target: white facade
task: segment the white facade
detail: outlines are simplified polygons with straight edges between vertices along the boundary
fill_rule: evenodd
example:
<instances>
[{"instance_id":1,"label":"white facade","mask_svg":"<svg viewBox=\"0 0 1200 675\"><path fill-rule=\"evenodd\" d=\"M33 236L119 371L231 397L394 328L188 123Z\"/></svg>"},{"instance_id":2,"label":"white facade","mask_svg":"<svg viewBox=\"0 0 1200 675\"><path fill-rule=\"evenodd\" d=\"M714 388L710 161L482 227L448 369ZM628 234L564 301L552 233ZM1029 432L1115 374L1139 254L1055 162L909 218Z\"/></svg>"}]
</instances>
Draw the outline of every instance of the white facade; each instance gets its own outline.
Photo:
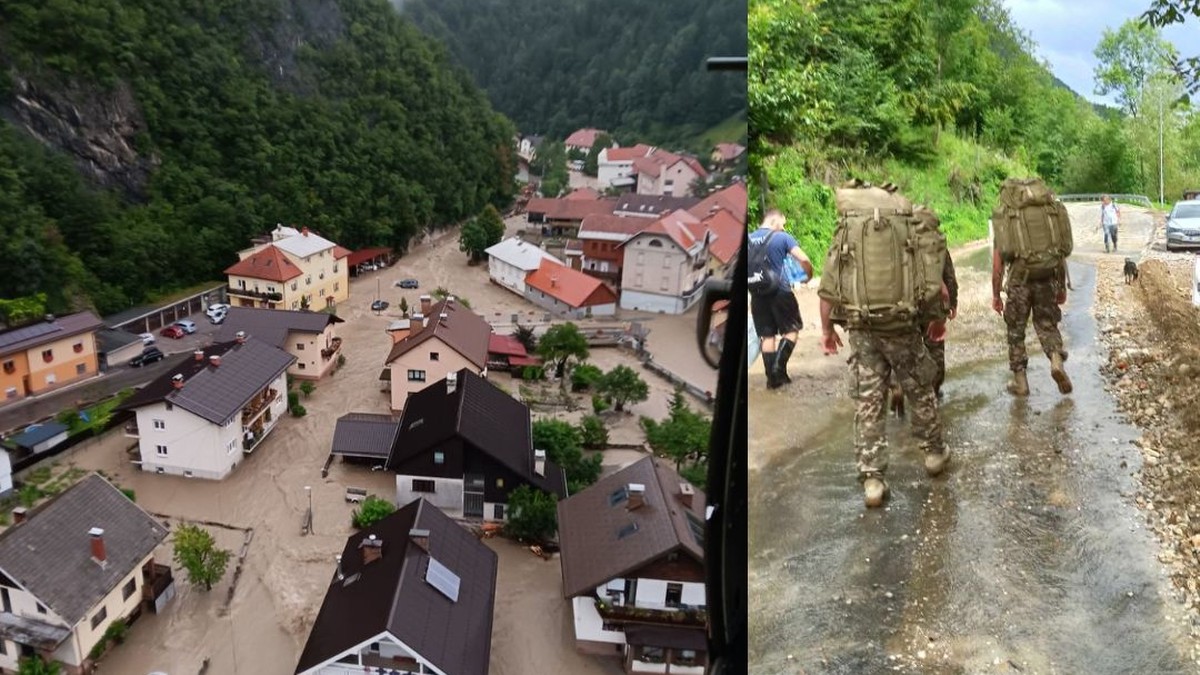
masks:
<instances>
[{"instance_id":1,"label":"white facade","mask_svg":"<svg viewBox=\"0 0 1200 675\"><path fill-rule=\"evenodd\" d=\"M11 457L6 450L0 449L0 498L6 496L13 490L12 471Z\"/></svg>"},{"instance_id":2,"label":"white facade","mask_svg":"<svg viewBox=\"0 0 1200 675\"><path fill-rule=\"evenodd\" d=\"M464 490L462 478L434 478L423 476L398 474L396 478L396 505L406 505L419 498L423 498L430 503L452 518L461 518L463 511L463 494ZM414 490L414 482L432 483L434 488L433 492Z\"/></svg>"},{"instance_id":3,"label":"white facade","mask_svg":"<svg viewBox=\"0 0 1200 675\"><path fill-rule=\"evenodd\" d=\"M654 176L644 173L638 175L636 190L638 194L684 197L689 196L691 184L700 176L687 162L681 160L662 168L658 176Z\"/></svg>"},{"instance_id":4,"label":"white facade","mask_svg":"<svg viewBox=\"0 0 1200 675\"><path fill-rule=\"evenodd\" d=\"M224 425L215 424L178 406L162 401L138 408L136 412L137 428L142 470L197 478L222 479L232 471L247 452L243 444L247 430L262 420L262 433L255 435L251 451L270 433L284 415L287 404L285 374L281 374L268 386L275 391L274 399L244 424L241 410Z\"/></svg>"},{"instance_id":5,"label":"white facade","mask_svg":"<svg viewBox=\"0 0 1200 675\"><path fill-rule=\"evenodd\" d=\"M597 316L612 316L616 314L616 304L612 303L575 308L540 290L528 287L524 297L539 306L561 317L580 319Z\"/></svg>"},{"instance_id":6,"label":"white facade","mask_svg":"<svg viewBox=\"0 0 1200 675\"><path fill-rule=\"evenodd\" d=\"M702 242L697 242L690 251L685 251L666 235L644 233L632 239L626 246L622 276L620 307L624 309L669 313L683 313L700 298L703 281L708 277L707 253Z\"/></svg>"},{"instance_id":7,"label":"white facade","mask_svg":"<svg viewBox=\"0 0 1200 675\"><path fill-rule=\"evenodd\" d=\"M383 668L387 671L397 670L404 672L437 675L450 675L437 668L389 632L384 632L350 649L326 663L304 671L298 675L361 675L365 672L376 672L376 668ZM407 659L409 663L398 663L393 659Z\"/></svg>"},{"instance_id":8,"label":"white facade","mask_svg":"<svg viewBox=\"0 0 1200 675\"><path fill-rule=\"evenodd\" d=\"M612 160L608 158L608 148L600 152L597 159L597 179L601 188L632 184L633 164L635 159L621 160Z\"/></svg>"},{"instance_id":9,"label":"white facade","mask_svg":"<svg viewBox=\"0 0 1200 675\"><path fill-rule=\"evenodd\" d=\"M526 291L525 279L528 273L538 268L543 260L549 260L561 264L563 262L532 243L523 241L516 237L512 237L487 248L489 273L492 281L520 295L524 295Z\"/></svg>"}]
</instances>

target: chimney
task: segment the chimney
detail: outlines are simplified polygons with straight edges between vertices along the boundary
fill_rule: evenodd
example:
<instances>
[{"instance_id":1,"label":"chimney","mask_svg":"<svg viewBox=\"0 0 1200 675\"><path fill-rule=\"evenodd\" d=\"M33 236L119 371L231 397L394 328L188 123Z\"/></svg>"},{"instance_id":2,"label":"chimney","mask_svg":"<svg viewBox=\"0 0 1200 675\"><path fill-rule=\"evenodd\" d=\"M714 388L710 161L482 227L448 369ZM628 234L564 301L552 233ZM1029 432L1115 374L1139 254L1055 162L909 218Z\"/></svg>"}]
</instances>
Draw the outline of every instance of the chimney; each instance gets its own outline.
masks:
<instances>
[{"instance_id":1,"label":"chimney","mask_svg":"<svg viewBox=\"0 0 1200 675\"><path fill-rule=\"evenodd\" d=\"M103 536L104 530L98 527L93 527L88 532L90 537L91 551L92 558L97 562L103 564L106 562L106 551Z\"/></svg>"},{"instance_id":2,"label":"chimney","mask_svg":"<svg viewBox=\"0 0 1200 675\"><path fill-rule=\"evenodd\" d=\"M310 232L309 228L306 226L304 226L301 231L302 235L306 237L309 236Z\"/></svg>"},{"instance_id":3,"label":"chimney","mask_svg":"<svg viewBox=\"0 0 1200 675\"><path fill-rule=\"evenodd\" d=\"M535 449L534 454L534 472L539 476L545 476L545 468L546 454L545 450L539 449Z\"/></svg>"},{"instance_id":4,"label":"chimney","mask_svg":"<svg viewBox=\"0 0 1200 675\"><path fill-rule=\"evenodd\" d=\"M237 344L244 344L246 340L246 335L245 331L237 331L235 338Z\"/></svg>"},{"instance_id":5,"label":"chimney","mask_svg":"<svg viewBox=\"0 0 1200 675\"><path fill-rule=\"evenodd\" d=\"M363 563L366 565L382 558L382 540L378 539L376 535L372 534L360 542L360 547L363 553Z\"/></svg>"},{"instance_id":6,"label":"chimney","mask_svg":"<svg viewBox=\"0 0 1200 675\"><path fill-rule=\"evenodd\" d=\"M448 306L453 306L456 300L455 296L451 295L450 295L446 297L446 302Z\"/></svg>"},{"instance_id":7,"label":"chimney","mask_svg":"<svg viewBox=\"0 0 1200 675\"><path fill-rule=\"evenodd\" d=\"M557 277L555 276L551 276L550 282L551 288L556 287L557 283Z\"/></svg>"},{"instance_id":8,"label":"chimney","mask_svg":"<svg viewBox=\"0 0 1200 675\"><path fill-rule=\"evenodd\" d=\"M412 330L414 326L419 325L423 327L425 324L425 317L423 313L418 312L414 312L410 317L411 324L410 325L410 330Z\"/></svg>"},{"instance_id":9,"label":"chimney","mask_svg":"<svg viewBox=\"0 0 1200 675\"><path fill-rule=\"evenodd\" d=\"M211 355L209 358L209 362L211 366L215 368L220 366L221 360L220 355Z\"/></svg>"},{"instance_id":10,"label":"chimney","mask_svg":"<svg viewBox=\"0 0 1200 675\"><path fill-rule=\"evenodd\" d=\"M415 528L410 530L409 537L414 544L427 553L429 553L429 542L430 532L426 529L417 529Z\"/></svg>"},{"instance_id":11,"label":"chimney","mask_svg":"<svg viewBox=\"0 0 1200 675\"><path fill-rule=\"evenodd\" d=\"M680 490L679 497L681 503L687 508L692 509L694 493L694 487L690 484L682 481L679 486Z\"/></svg>"},{"instance_id":12,"label":"chimney","mask_svg":"<svg viewBox=\"0 0 1200 675\"><path fill-rule=\"evenodd\" d=\"M340 554L336 556L337 572L337 577L338 581L342 581L346 578L342 569L342 557Z\"/></svg>"},{"instance_id":13,"label":"chimney","mask_svg":"<svg viewBox=\"0 0 1200 675\"><path fill-rule=\"evenodd\" d=\"M432 301L431 296L427 295L422 295L419 297L420 305L420 310L422 315L427 315L431 312Z\"/></svg>"},{"instance_id":14,"label":"chimney","mask_svg":"<svg viewBox=\"0 0 1200 675\"><path fill-rule=\"evenodd\" d=\"M17 506L12 511L13 524L16 525L26 521L28 509L23 506Z\"/></svg>"},{"instance_id":15,"label":"chimney","mask_svg":"<svg viewBox=\"0 0 1200 675\"><path fill-rule=\"evenodd\" d=\"M443 322L448 319L448 313L444 312L443 312L439 314L439 321Z\"/></svg>"},{"instance_id":16,"label":"chimney","mask_svg":"<svg viewBox=\"0 0 1200 675\"><path fill-rule=\"evenodd\" d=\"M628 500L627 501L627 510L631 511L641 507L645 504L644 496L645 490L645 485L636 483L629 483L627 487Z\"/></svg>"},{"instance_id":17,"label":"chimney","mask_svg":"<svg viewBox=\"0 0 1200 675\"><path fill-rule=\"evenodd\" d=\"M194 360L201 363L204 359L204 352L198 349L194 351L193 356L194 354Z\"/></svg>"},{"instance_id":18,"label":"chimney","mask_svg":"<svg viewBox=\"0 0 1200 675\"><path fill-rule=\"evenodd\" d=\"M452 394L456 391L457 387L457 372L449 372L446 377L447 394Z\"/></svg>"},{"instance_id":19,"label":"chimney","mask_svg":"<svg viewBox=\"0 0 1200 675\"><path fill-rule=\"evenodd\" d=\"M172 382L174 389L182 389L184 385L184 378L182 374L175 374L172 378Z\"/></svg>"}]
</instances>

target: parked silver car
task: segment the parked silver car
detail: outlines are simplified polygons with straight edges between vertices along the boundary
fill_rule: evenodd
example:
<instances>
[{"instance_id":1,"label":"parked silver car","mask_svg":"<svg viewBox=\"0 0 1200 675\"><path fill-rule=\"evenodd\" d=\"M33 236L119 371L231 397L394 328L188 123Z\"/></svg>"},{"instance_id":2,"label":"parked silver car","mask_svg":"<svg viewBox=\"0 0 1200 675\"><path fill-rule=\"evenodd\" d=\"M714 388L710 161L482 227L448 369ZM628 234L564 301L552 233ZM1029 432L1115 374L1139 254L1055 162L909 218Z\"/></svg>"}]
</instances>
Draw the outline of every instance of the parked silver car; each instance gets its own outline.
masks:
<instances>
[{"instance_id":1,"label":"parked silver car","mask_svg":"<svg viewBox=\"0 0 1200 675\"><path fill-rule=\"evenodd\" d=\"M1169 252L1182 248L1200 248L1200 200L1187 200L1176 203L1166 221L1166 247Z\"/></svg>"}]
</instances>

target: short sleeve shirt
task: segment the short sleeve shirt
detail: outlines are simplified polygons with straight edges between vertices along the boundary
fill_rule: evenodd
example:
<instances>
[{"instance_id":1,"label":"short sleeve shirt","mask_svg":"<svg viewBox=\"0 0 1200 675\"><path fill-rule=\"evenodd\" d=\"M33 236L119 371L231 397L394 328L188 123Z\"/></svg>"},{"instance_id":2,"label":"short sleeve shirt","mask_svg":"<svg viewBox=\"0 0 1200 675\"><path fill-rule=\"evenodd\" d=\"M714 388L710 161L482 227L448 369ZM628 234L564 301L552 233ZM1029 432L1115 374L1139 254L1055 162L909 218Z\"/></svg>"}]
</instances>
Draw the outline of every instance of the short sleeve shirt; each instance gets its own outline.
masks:
<instances>
[{"instance_id":1,"label":"short sleeve shirt","mask_svg":"<svg viewBox=\"0 0 1200 675\"><path fill-rule=\"evenodd\" d=\"M1101 205L1101 222L1105 225L1117 225L1119 209L1114 202L1106 205Z\"/></svg>"},{"instance_id":2,"label":"short sleeve shirt","mask_svg":"<svg viewBox=\"0 0 1200 675\"><path fill-rule=\"evenodd\" d=\"M780 231L767 242L767 238L774 230L767 228L760 228L748 236L750 247L759 246L766 242L768 246L767 259L772 269L781 277L785 277L784 262L792 249L799 247L796 241L787 231Z\"/></svg>"}]
</instances>

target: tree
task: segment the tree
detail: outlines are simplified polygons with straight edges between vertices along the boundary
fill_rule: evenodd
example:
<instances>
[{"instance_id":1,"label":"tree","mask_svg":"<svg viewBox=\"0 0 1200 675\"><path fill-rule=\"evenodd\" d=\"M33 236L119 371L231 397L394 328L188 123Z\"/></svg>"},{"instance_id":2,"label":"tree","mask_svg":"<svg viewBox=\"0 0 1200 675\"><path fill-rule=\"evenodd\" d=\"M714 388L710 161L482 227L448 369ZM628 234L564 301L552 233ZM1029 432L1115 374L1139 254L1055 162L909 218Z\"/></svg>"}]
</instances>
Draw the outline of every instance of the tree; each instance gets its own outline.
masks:
<instances>
[{"instance_id":1,"label":"tree","mask_svg":"<svg viewBox=\"0 0 1200 675\"><path fill-rule=\"evenodd\" d=\"M583 171L587 176L596 177L598 174L598 157L601 151L612 146L613 142L612 138L606 133L602 133L597 135L593 144L586 156Z\"/></svg>"},{"instance_id":2,"label":"tree","mask_svg":"<svg viewBox=\"0 0 1200 675\"><path fill-rule=\"evenodd\" d=\"M300 390L303 394L306 399L310 397L312 392L316 390L316 384L309 380L304 380L300 385Z\"/></svg>"},{"instance_id":3,"label":"tree","mask_svg":"<svg viewBox=\"0 0 1200 675\"><path fill-rule=\"evenodd\" d=\"M579 428L581 441L584 448L593 449L601 449L608 446L609 434L603 420L599 417L595 415L588 415L583 417Z\"/></svg>"},{"instance_id":4,"label":"tree","mask_svg":"<svg viewBox=\"0 0 1200 675\"><path fill-rule=\"evenodd\" d=\"M360 508L356 509L352 512L352 523L355 528L361 529L369 526L388 516L395 511L395 506L389 501L370 494L363 502Z\"/></svg>"},{"instance_id":5,"label":"tree","mask_svg":"<svg viewBox=\"0 0 1200 675\"><path fill-rule=\"evenodd\" d=\"M522 484L509 494L507 503L508 517L504 527L510 535L518 539L528 541L544 541L554 536L557 529L557 504L555 498L550 494Z\"/></svg>"},{"instance_id":6,"label":"tree","mask_svg":"<svg viewBox=\"0 0 1200 675\"><path fill-rule=\"evenodd\" d=\"M536 353L538 344L537 338L532 327L516 324L513 333L510 335L517 340L527 351L527 353Z\"/></svg>"},{"instance_id":7,"label":"tree","mask_svg":"<svg viewBox=\"0 0 1200 675\"><path fill-rule=\"evenodd\" d=\"M38 293L31 296L7 299L0 299L0 321L9 326L15 326L41 319L46 313L47 293Z\"/></svg>"},{"instance_id":8,"label":"tree","mask_svg":"<svg viewBox=\"0 0 1200 675\"><path fill-rule=\"evenodd\" d=\"M1160 28L1177 23L1184 23L1188 14L1196 18L1200 18L1200 4L1194 0L1151 0L1151 7L1142 15L1141 20L1148 25L1155 28ZM1177 74L1181 76L1189 92L1194 92L1200 88L1200 55L1185 58L1174 64Z\"/></svg>"},{"instance_id":9,"label":"tree","mask_svg":"<svg viewBox=\"0 0 1200 675\"><path fill-rule=\"evenodd\" d=\"M648 397L649 391L647 383L632 369L624 365L618 365L605 374L597 384L598 392L613 402L616 411L623 411L626 403L635 403L645 401Z\"/></svg>"},{"instance_id":10,"label":"tree","mask_svg":"<svg viewBox=\"0 0 1200 675\"><path fill-rule=\"evenodd\" d=\"M574 368L571 373L572 391L579 392L590 388L600 382L604 374L600 368L590 363L581 363Z\"/></svg>"},{"instance_id":11,"label":"tree","mask_svg":"<svg viewBox=\"0 0 1200 675\"><path fill-rule=\"evenodd\" d=\"M33 656L21 658L18 665L18 675L60 675L61 671L61 664L56 661L47 662L40 656Z\"/></svg>"},{"instance_id":12,"label":"tree","mask_svg":"<svg viewBox=\"0 0 1200 675\"><path fill-rule=\"evenodd\" d=\"M668 419L656 421L644 416L640 421L652 449L658 454L666 456L674 460L677 472L684 463L691 460L691 466L697 466L706 461L712 422L691 409L684 398L683 391L677 388L672 398Z\"/></svg>"},{"instance_id":13,"label":"tree","mask_svg":"<svg viewBox=\"0 0 1200 675\"><path fill-rule=\"evenodd\" d=\"M574 359L578 362L585 360L589 353L587 341L585 337L573 322L552 325L541 338L538 345L538 354L554 364L557 379L564 377L566 366L570 359Z\"/></svg>"},{"instance_id":14,"label":"tree","mask_svg":"<svg viewBox=\"0 0 1200 675\"><path fill-rule=\"evenodd\" d=\"M306 311L310 309L311 304L308 295L306 295L301 297L300 305L300 309Z\"/></svg>"},{"instance_id":15,"label":"tree","mask_svg":"<svg viewBox=\"0 0 1200 675\"><path fill-rule=\"evenodd\" d=\"M408 318L409 306L405 297L401 297L399 302L398 307L401 312L402 316Z\"/></svg>"},{"instance_id":16,"label":"tree","mask_svg":"<svg viewBox=\"0 0 1200 675\"><path fill-rule=\"evenodd\" d=\"M189 580L194 585L208 590L223 577L231 555L230 551L216 547L215 541L209 532L197 526L185 524L179 526L173 534L174 556L175 562L186 570Z\"/></svg>"},{"instance_id":17,"label":"tree","mask_svg":"<svg viewBox=\"0 0 1200 675\"><path fill-rule=\"evenodd\" d=\"M486 255L485 251L489 246L487 232L477 218L473 218L463 225L460 233L459 244L460 251L467 253L471 262L480 262Z\"/></svg>"},{"instance_id":18,"label":"tree","mask_svg":"<svg viewBox=\"0 0 1200 675\"><path fill-rule=\"evenodd\" d=\"M503 239L505 232L505 226L503 218L495 206L488 204L477 218L479 222L486 234L486 238L489 247L499 242Z\"/></svg>"},{"instance_id":19,"label":"tree","mask_svg":"<svg viewBox=\"0 0 1200 675\"><path fill-rule=\"evenodd\" d=\"M573 494L594 483L599 477L601 461L599 455L583 456L580 429L562 420L536 420L532 425L533 447L547 451L547 459L562 467L566 475L569 491Z\"/></svg>"},{"instance_id":20,"label":"tree","mask_svg":"<svg viewBox=\"0 0 1200 675\"><path fill-rule=\"evenodd\" d=\"M1098 63L1095 69L1096 93L1102 95L1114 93L1123 110L1135 118L1140 115L1139 102L1146 87L1151 78L1168 70L1174 62L1176 55L1174 47L1161 38L1157 29L1136 20L1127 20L1115 31L1106 28L1099 43L1094 51Z\"/></svg>"}]
</instances>

